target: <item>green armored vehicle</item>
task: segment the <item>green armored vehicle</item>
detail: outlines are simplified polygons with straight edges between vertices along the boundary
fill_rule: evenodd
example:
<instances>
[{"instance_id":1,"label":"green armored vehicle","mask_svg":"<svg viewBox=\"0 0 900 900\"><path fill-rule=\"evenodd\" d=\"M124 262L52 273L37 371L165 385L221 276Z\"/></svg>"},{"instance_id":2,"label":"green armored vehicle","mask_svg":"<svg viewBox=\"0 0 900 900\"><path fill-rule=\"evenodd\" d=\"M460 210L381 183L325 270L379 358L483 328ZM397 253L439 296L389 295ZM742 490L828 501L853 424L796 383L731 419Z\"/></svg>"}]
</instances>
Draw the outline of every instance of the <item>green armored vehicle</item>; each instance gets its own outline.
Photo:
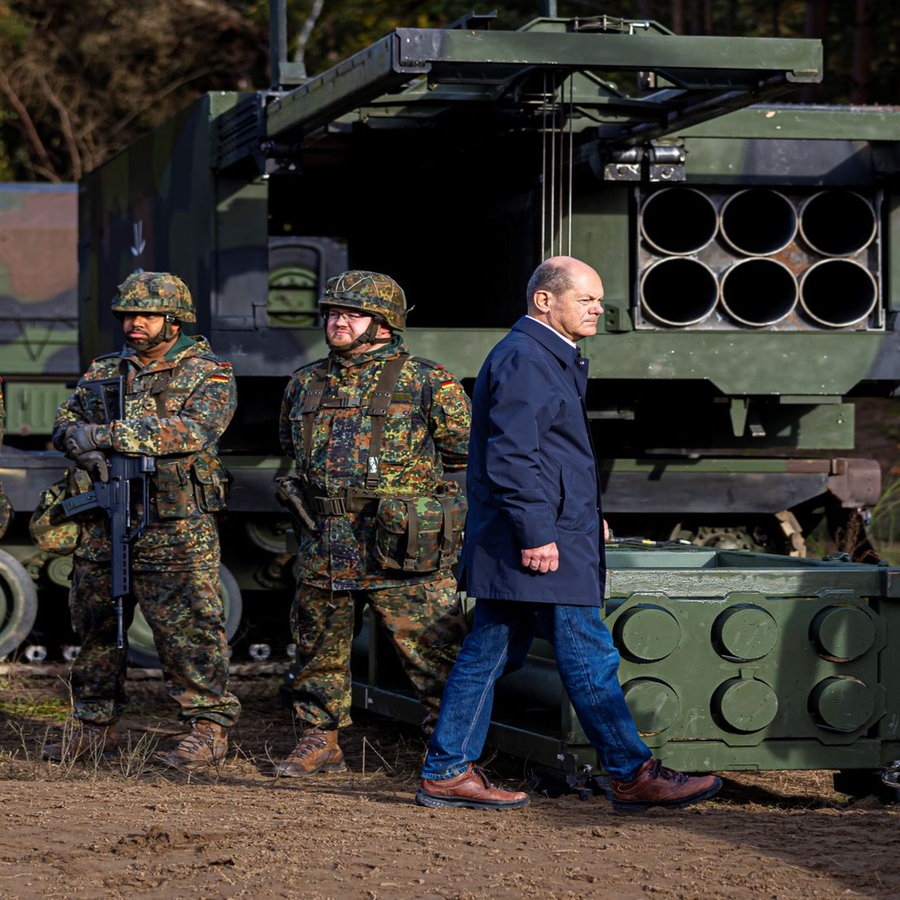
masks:
<instances>
[{"instance_id":1,"label":"green armored vehicle","mask_svg":"<svg viewBox=\"0 0 900 900\"><path fill-rule=\"evenodd\" d=\"M605 471L605 510L616 534L803 555L807 535L825 521L840 550L864 555L864 516L881 491L878 464L854 458L854 394L890 395L896 385L888 233L895 163L888 151L897 128L883 112L770 105L794 86L822 78L821 46L813 41L674 36L656 23L609 18L537 19L517 31L492 31L492 18L473 15L446 29L400 29L335 68L292 86L292 66L277 59L270 91L210 94L83 179L80 210L83 353L88 358L115 344L117 334L105 300L132 267L175 270L187 280L200 305L199 329L236 366L242 406L226 441L236 481L231 510L258 552L228 558L243 587L280 585L284 524L271 495L271 478L282 466L273 423L287 374L326 351L315 309L323 279L347 266L388 271L410 296L409 339L416 353L437 358L464 380L473 378L487 351L521 312L523 286L536 262L556 252L581 256L602 271L607 294L601 333L583 346L592 363L588 405Z\"/></svg>"},{"instance_id":2,"label":"green armored vehicle","mask_svg":"<svg viewBox=\"0 0 900 900\"><path fill-rule=\"evenodd\" d=\"M275 5L273 82L266 91L209 94L83 178L79 195L79 317L82 363L122 341L108 304L117 284L134 268L176 271L189 284L198 307L198 329L235 366L241 405L222 449L235 481L223 536L224 561L235 577L250 632L270 609L280 610L261 639L281 651L292 584L290 527L274 498L273 478L287 468L277 445L276 414L289 372L327 352L315 306L325 279L348 266L388 272L403 285L412 305L408 335L413 352L440 360L469 385L487 352L522 312L525 280L540 259L559 252L582 257L600 270L607 291L601 333L581 345L592 362L587 403L604 472L605 510L617 536L606 614L623 653L629 700L647 735L691 768L827 766L852 771L885 768L896 754L890 657L895 570L858 563L803 560L807 536L824 522L839 549L860 559L868 547L858 535L881 489L878 464L854 456L854 396L891 396L900 382L895 315L900 300L889 238L896 218L900 126L885 110L788 106L790 89L822 78L821 45L816 41L676 36L656 23L607 17L539 18L516 31L494 30L492 16L469 16L447 29L399 29L327 72L307 80L285 61L283 14ZM518 676L542 711L517 721L519 682L498 707L494 736L505 747L566 771L591 766L557 686L543 678L540 650ZM365 629L358 643L355 700L371 709L405 717L410 702ZM803 660L797 684L778 675L786 658ZM702 663L685 682L681 667L693 647Z\"/></svg>"}]
</instances>

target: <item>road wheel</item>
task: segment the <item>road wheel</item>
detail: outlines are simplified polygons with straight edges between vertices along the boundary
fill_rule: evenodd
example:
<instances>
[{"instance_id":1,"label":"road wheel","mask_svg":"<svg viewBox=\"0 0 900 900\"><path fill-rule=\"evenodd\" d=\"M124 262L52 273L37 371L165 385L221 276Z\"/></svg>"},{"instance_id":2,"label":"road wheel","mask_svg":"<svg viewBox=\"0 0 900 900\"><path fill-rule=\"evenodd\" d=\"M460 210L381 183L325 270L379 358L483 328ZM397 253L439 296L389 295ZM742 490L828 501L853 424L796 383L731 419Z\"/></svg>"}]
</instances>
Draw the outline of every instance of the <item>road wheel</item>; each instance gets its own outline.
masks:
<instances>
[{"instance_id":1,"label":"road wheel","mask_svg":"<svg viewBox=\"0 0 900 900\"><path fill-rule=\"evenodd\" d=\"M21 563L5 551L0 550L0 658L4 657L15 650L25 639L33 628L38 613L38 597L34 583Z\"/></svg>"}]
</instances>

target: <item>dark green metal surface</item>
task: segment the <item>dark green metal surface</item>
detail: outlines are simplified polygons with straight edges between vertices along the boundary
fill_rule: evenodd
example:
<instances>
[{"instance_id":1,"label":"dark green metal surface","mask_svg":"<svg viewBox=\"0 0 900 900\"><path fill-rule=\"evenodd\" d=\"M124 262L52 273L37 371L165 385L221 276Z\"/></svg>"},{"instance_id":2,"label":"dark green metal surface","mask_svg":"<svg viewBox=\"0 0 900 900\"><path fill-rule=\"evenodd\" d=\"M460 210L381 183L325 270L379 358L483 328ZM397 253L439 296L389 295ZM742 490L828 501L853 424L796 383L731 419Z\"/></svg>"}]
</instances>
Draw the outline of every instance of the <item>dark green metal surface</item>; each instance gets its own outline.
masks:
<instances>
[{"instance_id":1,"label":"dark green metal surface","mask_svg":"<svg viewBox=\"0 0 900 900\"><path fill-rule=\"evenodd\" d=\"M887 768L900 750L900 703L892 648L900 623L900 570L841 561L804 560L766 554L701 549L610 546L605 619L621 655L619 675L627 701L644 740L671 767L692 771L816 768L847 770ZM598 771L598 763L559 681L550 645L538 639L524 669L499 681L490 738L494 746L542 765L565 772ZM355 675L356 689L369 709L416 722L421 712L401 686L393 685L377 665ZM360 652L374 636L366 629L360 640Z\"/></svg>"},{"instance_id":2,"label":"dark green metal surface","mask_svg":"<svg viewBox=\"0 0 900 900\"><path fill-rule=\"evenodd\" d=\"M571 253L597 266L607 289L601 331L581 347L592 363L586 403L602 468L605 510L616 534L647 539L648 543L613 545L606 618L623 654L621 675L635 718L666 763L690 769L877 767L900 755L896 727L900 677L890 665L899 583L894 569L730 551L726 545L799 551L793 524L805 535L824 517L840 526L880 496L879 465L855 458L854 396L890 396L900 385L896 311L900 306L896 228L900 223L900 128L892 111L775 104L793 86L822 77L821 45L814 41L676 36L657 25L605 17L536 20L518 31L489 31L487 17L474 16L452 29L399 29L355 56L297 86L205 96L84 178L79 189L79 369L122 339L107 306L116 286L134 267L175 271L190 285L198 308L198 330L234 365L239 381L239 414L226 436L223 453L235 479L222 551L243 592L290 602L292 544L272 491L272 477L284 469L274 423L288 373L327 352L314 308L323 280L350 266L388 272L403 285L411 304L409 342L415 353L442 362L469 385L488 351L523 311L523 288L536 263L551 253ZM504 680L492 729L493 743L536 762L570 771L597 763L563 694L547 646L538 643L526 669ZM419 712L389 659L365 631L357 643L354 696L356 704L415 722ZM0 473L24 509L59 460L6 453ZM655 540L685 534L710 549L660 548Z\"/></svg>"}]
</instances>

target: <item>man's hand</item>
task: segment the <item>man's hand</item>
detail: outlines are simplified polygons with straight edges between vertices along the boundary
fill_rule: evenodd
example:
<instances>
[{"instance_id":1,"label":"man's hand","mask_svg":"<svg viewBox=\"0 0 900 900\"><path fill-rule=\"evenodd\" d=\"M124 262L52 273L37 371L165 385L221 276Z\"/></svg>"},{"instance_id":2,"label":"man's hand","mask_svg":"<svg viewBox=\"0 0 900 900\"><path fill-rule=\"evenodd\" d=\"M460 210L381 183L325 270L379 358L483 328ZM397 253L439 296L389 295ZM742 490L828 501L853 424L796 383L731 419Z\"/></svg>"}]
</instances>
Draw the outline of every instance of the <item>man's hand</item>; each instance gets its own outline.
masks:
<instances>
[{"instance_id":1,"label":"man's hand","mask_svg":"<svg viewBox=\"0 0 900 900\"><path fill-rule=\"evenodd\" d=\"M67 430L64 443L66 450L66 455L73 459L90 451L97 451L101 449L96 439L96 433L99 427L96 423L79 426L75 426Z\"/></svg>"},{"instance_id":2,"label":"man's hand","mask_svg":"<svg viewBox=\"0 0 900 900\"><path fill-rule=\"evenodd\" d=\"M557 571L559 563L559 553L555 541L539 547L521 550L522 566L531 572L540 574Z\"/></svg>"},{"instance_id":3,"label":"man's hand","mask_svg":"<svg viewBox=\"0 0 900 900\"><path fill-rule=\"evenodd\" d=\"M93 480L98 480L103 483L107 483L109 479L109 469L107 460L104 454L99 450L94 449L86 451L74 456L70 455L76 465L90 474Z\"/></svg>"}]
</instances>

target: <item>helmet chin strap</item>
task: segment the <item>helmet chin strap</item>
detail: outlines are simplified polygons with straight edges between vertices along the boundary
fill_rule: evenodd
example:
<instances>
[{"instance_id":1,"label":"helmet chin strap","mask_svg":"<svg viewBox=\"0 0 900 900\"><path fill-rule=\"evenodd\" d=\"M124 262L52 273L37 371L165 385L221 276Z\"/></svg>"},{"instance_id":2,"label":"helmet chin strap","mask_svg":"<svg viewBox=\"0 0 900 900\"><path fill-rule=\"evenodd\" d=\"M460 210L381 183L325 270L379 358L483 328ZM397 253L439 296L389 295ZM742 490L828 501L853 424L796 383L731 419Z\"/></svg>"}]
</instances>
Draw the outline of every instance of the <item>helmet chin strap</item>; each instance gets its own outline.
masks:
<instances>
[{"instance_id":1,"label":"helmet chin strap","mask_svg":"<svg viewBox=\"0 0 900 900\"><path fill-rule=\"evenodd\" d=\"M172 325L177 321L171 314L164 314L164 320L163 327L156 336L146 341L137 342L127 341L126 343L133 349L140 351L145 351L164 343L171 341L175 336L172 329Z\"/></svg>"},{"instance_id":2,"label":"helmet chin strap","mask_svg":"<svg viewBox=\"0 0 900 900\"><path fill-rule=\"evenodd\" d=\"M382 338L377 337L378 331L383 322L379 317L373 316L369 325L355 340L345 347L338 349L333 348L338 355L346 355L356 349L364 345L374 345L388 343L392 337Z\"/></svg>"}]
</instances>

